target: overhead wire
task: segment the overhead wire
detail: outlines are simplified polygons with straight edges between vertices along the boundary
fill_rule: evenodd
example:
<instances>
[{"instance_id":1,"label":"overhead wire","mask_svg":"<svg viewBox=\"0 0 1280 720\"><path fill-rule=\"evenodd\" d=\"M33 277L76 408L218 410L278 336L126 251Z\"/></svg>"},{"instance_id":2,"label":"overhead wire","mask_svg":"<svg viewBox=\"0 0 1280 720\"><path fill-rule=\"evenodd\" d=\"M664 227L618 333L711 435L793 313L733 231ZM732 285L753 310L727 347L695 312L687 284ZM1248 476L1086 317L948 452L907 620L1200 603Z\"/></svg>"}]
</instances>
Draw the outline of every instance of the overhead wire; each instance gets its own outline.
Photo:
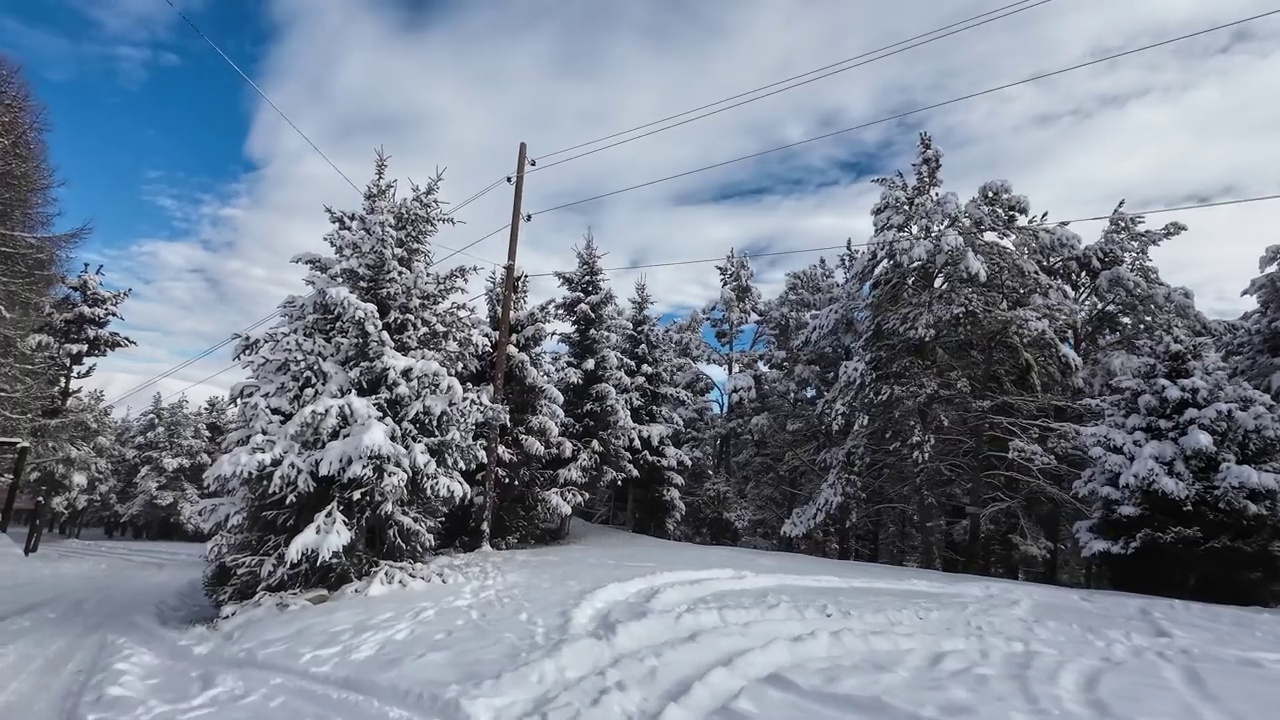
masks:
<instances>
[{"instance_id":1,"label":"overhead wire","mask_svg":"<svg viewBox=\"0 0 1280 720\"><path fill-rule=\"evenodd\" d=\"M980 91L964 95L944 101L847 128L835 131L811 138L780 146L687 171L608 192L543 209L526 215L527 220L535 216L584 204L650 186L751 159L814 142L883 123L972 99L1070 72L1161 47L1211 33L1234 27L1280 13L1280 9L1261 13L1235 21L1206 29L1182 35L1162 41L1120 52L1053 71L1040 74ZM161 376L139 386L139 389L132 390L113 401L112 405L165 378L199 360L233 341L233 336L180 366ZM1184 210L1212 207L1275 199L1278 196L1264 196L1256 198L1249 198L1226 201L1215 203L1206 203L1154 210L1136 214L1154 214ZM722 258L701 259L647 264L606 269L612 271L675 266L718 261ZM437 262L441 262L459 254L465 254L465 251L511 226L505 225L459 249ZM836 249L846 247L844 245L784 251L778 251L766 253L757 253L756 257L802 253ZM502 182L501 179L492 183L483 190L468 198L456 208L454 212L484 195ZM246 329L246 332L273 318L278 313L273 313ZM178 11L188 23L212 45L217 48L185 15ZM985 15L1001 12L1026 3L1022 3L1016 3L990 12ZM1101 216L1092 218L1082 218L1063 222L1079 222L1103 219L1109 216ZM566 148L551 154L559 154L594 143L587 143L571 148ZM534 274L529 277L537 277L552 276L555 272ZM1050 0L1043 0L1033 5L1023 8L1019 11L1040 5ZM243 73L232 63L232 64L243 77ZM664 121L656 121L649 125L658 124ZM532 172L538 168L532 168L525 172ZM438 246L447 250L453 250L444 246ZM231 368L227 368L217 374L224 372ZM622 135L632 131L623 131ZM698 111L696 109L685 113ZM618 133L611 137L618 137ZM789 81L778 81L784 83ZM170 0L165 0L171 4ZM908 40L902 42L912 42Z\"/></svg>"},{"instance_id":2,"label":"overhead wire","mask_svg":"<svg viewBox=\"0 0 1280 720\"><path fill-rule=\"evenodd\" d=\"M1280 200L1280 193L1149 209L1123 213L1129 216L1146 216ZM745 254L750 258L776 257L872 246L875 241L857 242L848 242L840 244ZM606 272L616 272L714 263L724 261L724 256L690 259L602 268ZM1046 220L1029 223L1026 228L1065 226L1075 223L1109 220L1113 214L1105 214L1062 220ZM164 397L163 401L167 401L236 368L239 364L234 362L213 374ZM563 271L525 274L530 278L553 277ZM190 365L193 360L164 375L167 377ZM483 292L463 301L468 304L483 297ZM140 390L135 390L108 404L112 405ZM274 313L255 324L259 325L274 317ZM942 237L942 232L922 237ZM230 343L234 338L222 342L219 347Z\"/></svg>"},{"instance_id":3,"label":"overhead wire","mask_svg":"<svg viewBox=\"0 0 1280 720\"><path fill-rule=\"evenodd\" d=\"M943 39L1048 3L1054 0L1020 0L1000 7L870 51L725 98L631 128L544 154L543 159L549 158L674 120L798 80L887 51L893 52L823 74L760 96L687 119L672 125L551 163L540 164L533 159L525 173L529 174L650 136L798 87L881 60L934 41ZM456 212L511 177L507 175L496 180L478 193L464 200L451 212ZM901 46L932 36L937 36L906 47ZM1015 8L1016 9L998 17L989 17ZM958 29L953 29L980 20L974 24Z\"/></svg>"},{"instance_id":4,"label":"overhead wire","mask_svg":"<svg viewBox=\"0 0 1280 720\"><path fill-rule=\"evenodd\" d=\"M1280 200L1280 193L1143 210L1123 213L1129 216L1146 216ZM774 257L821 252L871 246L875 241L849 243L743 254L750 258ZM724 256L657 262L602 268L606 272L616 272L723 262ZM1027 224L1026 228L1065 226L1075 223L1109 220L1113 215L1108 214L1062 220L1047 220ZM527 274L529 278L553 277L566 271L550 271ZM940 237L942 234L926 235L920 238Z\"/></svg>"},{"instance_id":5,"label":"overhead wire","mask_svg":"<svg viewBox=\"0 0 1280 720\"><path fill-rule=\"evenodd\" d=\"M214 50L311 148L357 192L363 192L288 116L222 49L170 0L164 0L184 22ZM144 390L220 350L235 341L237 336L254 330L277 316L279 311L275 311L232 336L216 344L178 365L131 388L106 404L113 405ZM468 250L510 226L508 225L493 231L479 239L457 249L437 243L437 247L450 252L434 264L443 262L459 255L463 255L495 267L502 265L468 253ZM487 194L504 181L499 179L466 199L445 214L450 216Z\"/></svg>"},{"instance_id":6,"label":"overhead wire","mask_svg":"<svg viewBox=\"0 0 1280 720\"><path fill-rule=\"evenodd\" d=\"M959 103L1064 74L1234 27L1275 15L1280 14L1280 8L1227 23L1087 61L1056 70L1035 75L1022 79L880 118L820 135L645 182L546 208L528 214L532 217L581 205L670 181L786 150Z\"/></svg>"},{"instance_id":7,"label":"overhead wire","mask_svg":"<svg viewBox=\"0 0 1280 720\"><path fill-rule=\"evenodd\" d=\"M541 155L545 159L609 140L705 110L829 70L838 69L768 93L618 142L551 163L539 164L536 159L532 159L526 174L537 172L700 120L822 79L878 61L934 41L943 39L1048 3L1054 0L1020 0L1000 7L861 54L672 115L608 135ZM506 180L511 180L509 175L496 180L482 191L460 203L455 212ZM841 69L840 66L891 50L894 51ZM988 17L1011 9L1015 9L998 17ZM928 38L909 47L899 47ZM959 29L953 29L968 23L976 23Z\"/></svg>"},{"instance_id":8,"label":"overhead wire","mask_svg":"<svg viewBox=\"0 0 1280 720\"><path fill-rule=\"evenodd\" d=\"M182 20L218 54L294 131L301 138L356 192L363 196L363 192L336 164L239 66L185 13L171 0L164 0ZM500 264L460 251L456 251L473 259L496 267ZM470 198L469 202L488 192L496 183ZM440 245L443 249L452 250L453 249Z\"/></svg>"},{"instance_id":9,"label":"overhead wire","mask_svg":"<svg viewBox=\"0 0 1280 720\"><path fill-rule=\"evenodd\" d=\"M842 65L846 66L780 88L631 137L573 155L551 163L541 162L528 172L541 171L670 130L709 117L891 57L908 51L1012 16L1048 4L1054 0L1040 0L1028 5L1031 0L1018 2L847 59L812 71L657 121L599 139L542 156L542 160L575 149L584 147L690 114ZM1011 11L992 17L986 17L1006 10ZM862 61L851 65L846 64L857 60Z\"/></svg>"},{"instance_id":10,"label":"overhead wire","mask_svg":"<svg viewBox=\"0 0 1280 720\"><path fill-rule=\"evenodd\" d=\"M208 376L192 383L162 398L162 402L166 402L222 375L240 366L239 362L232 362L232 363ZM464 304L468 304L483 297L486 294L483 292L463 301Z\"/></svg>"}]
</instances>

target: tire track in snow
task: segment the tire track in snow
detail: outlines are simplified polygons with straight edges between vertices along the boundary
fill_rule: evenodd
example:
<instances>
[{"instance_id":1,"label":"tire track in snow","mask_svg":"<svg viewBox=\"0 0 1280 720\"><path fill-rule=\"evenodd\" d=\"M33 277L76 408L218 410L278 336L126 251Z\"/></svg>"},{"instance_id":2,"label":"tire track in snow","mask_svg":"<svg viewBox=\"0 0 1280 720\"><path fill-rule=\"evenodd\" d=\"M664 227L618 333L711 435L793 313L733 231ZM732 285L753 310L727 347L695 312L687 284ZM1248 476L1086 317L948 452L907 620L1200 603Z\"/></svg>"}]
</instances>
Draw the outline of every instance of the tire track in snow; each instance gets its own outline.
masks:
<instances>
[{"instance_id":1,"label":"tire track in snow","mask_svg":"<svg viewBox=\"0 0 1280 720\"><path fill-rule=\"evenodd\" d=\"M721 569L685 571L671 571L656 573L620 582L608 584L589 593L570 613L568 628L569 634L583 634L592 630L600 619L610 608L619 604L636 594L670 584L693 581L744 577L749 573L725 568Z\"/></svg>"},{"instance_id":2,"label":"tire track in snow","mask_svg":"<svg viewBox=\"0 0 1280 720\"><path fill-rule=\"evenodd\" d=\"M820 576L773 574L744 574L737 577L710 579L658 589L647 603L650 607L666 609L676 608L695 600L702 599L714 594L756 590L781 586L810 589L835 589L890 590L954 596L969 594L950 586L922 581L866 581L830 576Z\"/></svg>"},{"instance_id":3,"label":"tire track in snow","mask_svg":"<svg viewBox=\"0 0 1280 720\"><path fill-rule=\"evenodd\" d=\"M1172 659L1167 652L1157 651L1151 655L1158 662L1161 672L1178 691L1183 700L1204 720L1244 720L1235 714L1226 709L1223 701L1209 686L1195 665L1189 662L1179 662Z\"/></svg>"},{"instance_id":4,"label":"tire track in snow","mask_svg":"<svg viewBox=\"0 0 1280 720\"><path fill-rule=\"evenodd\" d=\"M251 655L208 649L198 652L176 642L176 638L157 638L158 642L143 644L131 641L112 661L110 674L103 678L101 694L116 699L117 704L133 700L135 706L114 708L125 717L193 717L204 715L226 718L237 697L260 699L264 694L276 694L279 700L271 706L303 704L324 712L323 717L339 720L370 717L371 711L388 720L427 720L441 717L448 708L434 697L392 689L370 680L319 673L285 664L270 663ZM191 673L177 673L183 677L204 677L207 686L183 698L162 703L149 688L167 677L172 681L174 665L188 667ZM261 712L260 706L251 706L244 717L257 718ZM307 718L321 717L308 712Z\"/></svg>"},{"instance_id":5,"label":"tire track in snow","mask_svg":"<svg viewBox=\"0 0 1280 720\"><path fill-rule=\"evenodd\" d=\"M665 707L657 716L661 720L701 720L722 709L751 684L787 667L800 663L864 653L914 649L924 642L944 650L972 650L975 642L1003 652L1026 651L1027 645L1019 641L1006 641L993 638L975 638L922 636L918 633L866 632L862 630L846 629L833 631L817 629L795 637L778 638L739 655L694 680L685 692Z\"/></svg>"},{"instance_id":6,"label":"tire track in snow","mask_svg":"<svg viewBox=\"0 0 1280 720\"><path fill-rule=\"evenodd\" d=\"M717 671L731 663L750 663L763 644L776 653L794 645L804 651L818 632L841 638L868 637L878 651L904 653L921 666L931 660L920 648L932 642L934 655L982 646L1001 653L1024 647L1025 643L983 637L966 616L964 639L938 639L920 630L944 616L935 610L838 611L828 603L799 604L783 601L763 607L692 606L696 601L721 598L748 591L781 587L892 590L939 595L979 596L980 601L991 595L913 579L900 583L819 576L750 573L726 569L657 573L601 587L587 594L569 614L569 635L539 657L493 679L459 703L475 717L599 716L603 714L648 715L664 711L678 697L706 695ZM609 621L622 606L642 614L636 619ZM845 651L868 646L849 642L840 645ZM730 700L741 691L740 687L727 695ZM930 638L923 644L911 637Z\"/></svg>"},{"instance_id":7,"label":"tire track in snow","mask_svg":"<svg viewBox=\"0 0 1280 720\"><path fill-rule=\"evenodd\" d=\"M588 717L602 716L639 699L649 704L648 710L661 717L677 717L692 698L710 693L713 686L724 696L714 710L720 709L740 694L746 685L776 672L810 661L838 657L847 662L870 653L900 655L905 657L899 668L905 678L928 663L931 656L945 653L1016 652L1026 648L1021 642L971 635L939 636L939 621L945 622L945 617L932 618L913 623L901 623L890 617L886 623L869 622L866 617L842 622L765 622L743 628L721 628L690 639L687 645L671 647L669 652L652 659L656 668L672 667L683 662L685 671L664 686L646 687L637 695L619 686L612 686L596 697ZM740 685L724 686L724 669L746 664L754 669ZM812 654L807 649L813 638L819 636L839 639L837 652ZM693 717L711 711L704 707L694 707ZM696 666L690 668L689 655L701 655Z\"/></svg>"},{"instance_id":8,"label":"tire track in snow","mask_svg":"<svg viewBox=\"0 0 1280 720\"><path fill-rule=\"evenodd\" d=\"M52 542L42 548L50 551L58 557L88 560L106 560L136 565L157 566L169 566L188 563L198 560L197 557L178 554L156 554L135 551L131 548L125 552L121 552L114 548L104 548L74 541Z\"/></svg>"}]
</instances>

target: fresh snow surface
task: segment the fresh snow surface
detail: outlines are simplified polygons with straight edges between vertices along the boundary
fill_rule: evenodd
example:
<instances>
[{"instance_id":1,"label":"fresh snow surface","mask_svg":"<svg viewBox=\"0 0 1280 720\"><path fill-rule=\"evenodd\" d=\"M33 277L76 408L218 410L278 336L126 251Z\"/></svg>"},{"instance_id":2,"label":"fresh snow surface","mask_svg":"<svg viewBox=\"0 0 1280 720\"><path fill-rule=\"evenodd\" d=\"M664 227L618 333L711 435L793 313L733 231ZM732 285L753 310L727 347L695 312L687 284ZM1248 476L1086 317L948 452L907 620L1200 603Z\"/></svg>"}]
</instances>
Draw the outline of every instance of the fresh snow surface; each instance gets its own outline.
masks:
<instances>
[{"instance_id":1,"label":"fresh snow surface","mask_svg":"<svg viewBox=\"0 0 1280 720\"><path fill-rule=\"evenodd\" d=\"M1280 613L1048 587L740 549L670 543L577 523L569 544L535 550L479 553L441 561L440 582L369 596L349 596L311 607L250 609L212 629L197 623L209 613L199 594L200 546L132 541L69 541L47 537L38 554L26 559L0 536L0 719L426 720L433 718L714 718L931 720L1029 718L1238 720L1275 717L1280 703Z\"/></svg>"}]
</instances>

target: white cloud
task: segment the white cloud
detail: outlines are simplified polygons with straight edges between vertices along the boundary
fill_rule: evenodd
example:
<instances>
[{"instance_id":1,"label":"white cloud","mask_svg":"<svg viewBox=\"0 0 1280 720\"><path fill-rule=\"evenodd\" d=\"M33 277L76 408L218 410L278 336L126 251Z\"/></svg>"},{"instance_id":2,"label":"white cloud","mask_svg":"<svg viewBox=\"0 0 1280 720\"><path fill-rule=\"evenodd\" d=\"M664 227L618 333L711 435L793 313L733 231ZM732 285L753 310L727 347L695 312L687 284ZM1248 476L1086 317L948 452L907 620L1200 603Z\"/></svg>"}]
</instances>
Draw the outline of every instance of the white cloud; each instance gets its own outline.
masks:
<instances>
[{"instance_id":1,"label":"white cloud","mask_svg":"<svg viewBox=\"0 0 1280 720\"><path fill-rule=\"evenodd\" d=\"M528 141L534 157L848 57L990 9L1001 2L908 0L874 5L823 0L803 4L742 0L731 7L688 3L502 2L458 5L433 16L411 17L387 2L278 0L269 7L277 33L255 80L358 185L365 182L375 146L389 150L395 174L420 179L446 165L446 195L456 202L512 170L517 142ZM727 182L746 183L766 169L818 167L857 154L905 168L917 129L929 129L946 153L944 168L949 185L964 197L986 178L1005 178L1055 219L1105 214L1123 196L1131 209L1276 191L1280 146L1272 138L1280 104L1267 92L1280 66L1280 18L1178 44L796 149L757 163L742 163L536 218L522 230L521 264L532 273L568 267L573 246L589 225L614 264L721 256L731 246L782 250L865 239L875 188L865 183L782 197L714 203L692 202ZM526 209L532 211L771 147L1271 9L1262 0L1128 0L1059 0L1016 16L693 124L528 176ZM204 208L189 237L180 241L142 240L109 267L131 278L130 325L154 331L141 350L105 362L100 383L182 359L268 313L285 294L301 287L290 255L319 247L326 225L321 205L355 203L355 194L270 108L259 102L244 150L258 169L238 182L234 201ZM1157 256L1168 279L1191 287L1210 314L1234 314L1246 305L1239 295L1269 238L1257 232L1280 221L1280 203L1156 216L1153 221L1183 220L1193 229ZM644 271L663 307L699 305L714 293L715 271L708 264ZM456 248L508 221L510 193L505 184L458 214L468 224L443 232L440 242ZM816 257L799 254L762 263L765 282ZM229 362L222 352L177 376L192 383ZM504 254L504 232L472 250L495 261ZM625 296L636 273L618 273L616 288ZM1076 228L1089 240L1099 224ZM549 293L554 284L542 280L534 292Z\"/></svg>"}]
</instances>

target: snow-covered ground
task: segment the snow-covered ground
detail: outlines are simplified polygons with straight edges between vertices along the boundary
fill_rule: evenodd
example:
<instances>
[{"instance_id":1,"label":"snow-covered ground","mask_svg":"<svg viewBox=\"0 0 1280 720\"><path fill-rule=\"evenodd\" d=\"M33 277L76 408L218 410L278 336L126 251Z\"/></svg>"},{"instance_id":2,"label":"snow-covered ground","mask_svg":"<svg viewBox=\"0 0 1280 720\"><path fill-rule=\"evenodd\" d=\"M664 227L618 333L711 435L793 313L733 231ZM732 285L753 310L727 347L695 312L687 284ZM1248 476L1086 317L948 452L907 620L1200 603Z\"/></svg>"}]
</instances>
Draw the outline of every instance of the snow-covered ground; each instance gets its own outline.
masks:
<instances>
[{"instance_id":1,"label":"snow-covered ground","mask_svg":"<svg viewBox=\"0 0 1280 720\"><path fill-rule=\"evenodd\" d=\"M486 718L873 718L881 720L1041 718L1237 720L1280 717L1280 613L1069 590L745 550L674 544L578 524L571 544L537 550L468 556L446 562L450 582L289 610L255 610L236 617L214 630L194 623L209 613L199 594L200 546L129 541L49 541L30 559L0 536L0 719L43 720L87 718L260 720Z\"/></svg>"}]
</instances>

